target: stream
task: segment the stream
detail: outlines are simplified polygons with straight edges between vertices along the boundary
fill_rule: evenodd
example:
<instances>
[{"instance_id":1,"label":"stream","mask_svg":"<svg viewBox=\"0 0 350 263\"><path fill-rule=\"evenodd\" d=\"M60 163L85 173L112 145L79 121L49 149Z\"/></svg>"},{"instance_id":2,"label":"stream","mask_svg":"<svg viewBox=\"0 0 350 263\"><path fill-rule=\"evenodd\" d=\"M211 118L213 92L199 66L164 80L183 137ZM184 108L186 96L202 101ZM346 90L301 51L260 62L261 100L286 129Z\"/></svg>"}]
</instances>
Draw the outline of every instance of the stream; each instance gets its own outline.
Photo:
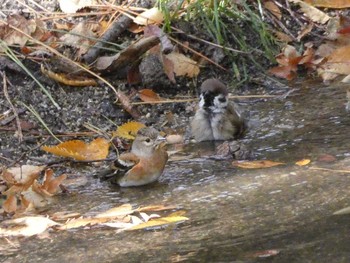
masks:
<instances>
[{"instance_id":1,"label":"stream","mask_svg":"<svg viewBox=\"0 0 350 263\"><path fill-rule=\"evenodd\" d=\"M127 231L119 233L110 228L90 228L65 231L51 231L48 239L33 237L20 240L20 246L0 256L0 262L350 262L350 214L332 215L337 211L350 205L348 172L340 170L350 171L350 119L346 107L346 88L340 85L328 86L320 83L304 82L297 85L287 98L275 98L263 100L245 100L243 105L249 112L251 129L242 142L255 152L257 158L281 162L286 165L262 169L241 169L232 166L232 160L220 160L195 154L199 151L210 152L211 144L187 145L185 153L194 157L183 160L169 162L163 175L158 183L138 188L125 188L113 187L95 178L88 178L88 184L72 189L74 194L64 196L49 210L79 212L84 215L91 215L127 203L143 206L157 204L174 205L185 211L189 220L182 223L150 230ZM305 158L311 159L311 163L305 166L297 166L295 162ZM329 160L330 155L335 160Z\"/></svg>"}]
</instances>

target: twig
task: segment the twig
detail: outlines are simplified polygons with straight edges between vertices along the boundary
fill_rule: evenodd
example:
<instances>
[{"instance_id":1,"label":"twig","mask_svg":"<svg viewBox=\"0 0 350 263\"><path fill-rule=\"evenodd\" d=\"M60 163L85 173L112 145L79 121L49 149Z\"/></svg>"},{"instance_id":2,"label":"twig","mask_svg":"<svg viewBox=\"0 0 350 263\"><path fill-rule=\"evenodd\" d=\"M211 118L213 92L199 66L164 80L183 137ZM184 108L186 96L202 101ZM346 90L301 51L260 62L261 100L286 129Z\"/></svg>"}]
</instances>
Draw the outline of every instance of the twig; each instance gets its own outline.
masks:
<instances>
[{"instance_id":1,"label":"twig","mask_svg":"<svg viewBox=\"0 0 350 263\"><path fill-rule=\"evenodd\" d=\"M191 98L187 99L173 99L157 101L143 102L136 102L130 103L133 105L155 104L160 104L179 103L184 103L189 102L198 101L198 98ZM240 96L232 95L228 97L231 99L240 99L259 98L276 98L280 96L276 95L246 95Z\"/></svg>"},{"instance_id":2,"label":"twig","mask_svg":"<svg viewBox=\"0 0 350 263\"><path fill-rule=\"evenodd\" d=\"M325 168L317 167L311 167L308 169L315 170L328 171L332 172L343 173L350 173L350 170L337 170Z\"/></svg>"},{"instance_id":3,"label":"twig","mask_svg":"<svg viewBox=\"0 0 350 263\"><path fill-rule=\"evenodd\" d=\"M7 88L7 81L6 74L5 72L1 72L1 74L3 78L3 89L4 95L10 106L12 110L16 120L17 129L18 135L18 139L20 143L23 141L23 134L22 132L21 125L18 113L16 109L12 103L9 96Z\"/></svg>"}]
</instances>

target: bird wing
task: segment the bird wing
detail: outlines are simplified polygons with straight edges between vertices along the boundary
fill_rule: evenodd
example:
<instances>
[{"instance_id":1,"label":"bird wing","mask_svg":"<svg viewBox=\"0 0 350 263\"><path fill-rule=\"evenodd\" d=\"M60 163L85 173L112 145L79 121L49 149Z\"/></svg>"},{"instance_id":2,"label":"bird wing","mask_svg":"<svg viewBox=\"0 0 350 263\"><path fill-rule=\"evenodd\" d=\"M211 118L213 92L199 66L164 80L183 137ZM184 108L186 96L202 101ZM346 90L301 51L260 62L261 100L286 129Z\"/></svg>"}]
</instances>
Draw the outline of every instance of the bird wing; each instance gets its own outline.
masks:
<instances>
[{"instance_id":1,"label":"bird wing","mask_svg":"<svg viewBox=\"0 0 350 263\"><path fill-rule=\"evenodd\" d=\"M140 159L139 157L134 154L130 152L120 155L119 157L114 163L115 167L118 168L125 169L129 170L130 169L138 163L139 163Z\"/></svg>"},{"instance_id":2,"label":"bird wing","mask_svg":"<svg viewBox=\"0 0 350 263\"><path fill-rule=\"evenodd\" d=\"M110 167L95 174L95 176L103 180L108 180L112 182L113 183L117 183L118 180L137 164L138 164L140 160L135 154L128 152L130 153L125 153L120 155L118 159L116 159Z\"/></svg>"}]
</instances>

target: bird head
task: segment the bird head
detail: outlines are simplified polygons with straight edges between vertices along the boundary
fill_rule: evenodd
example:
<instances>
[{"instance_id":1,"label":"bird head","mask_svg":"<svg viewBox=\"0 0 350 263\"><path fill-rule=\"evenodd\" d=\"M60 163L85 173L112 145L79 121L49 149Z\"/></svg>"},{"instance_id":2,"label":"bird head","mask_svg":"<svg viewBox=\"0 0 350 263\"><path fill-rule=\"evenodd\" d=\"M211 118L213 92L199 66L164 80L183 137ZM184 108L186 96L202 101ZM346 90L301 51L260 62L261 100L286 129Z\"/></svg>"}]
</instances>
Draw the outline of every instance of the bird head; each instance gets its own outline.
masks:
<instances>
[{"instance_id":1,"label":"bird head","mask_svg":"<svg viewBox=\"0 0 350 263\"><path fill-rule=\"evenodd\" d=\"M216 79L209 79L205 81L204 81L201 86L201 93L200 98L199 107L209 112L215 113L219 113L224 111L226 109L228 102L228 92L226 87L223 83Z\"/></svg>"},{"instance_id":2,"label":"bird head","mask_svg":"<svg viewBox=\"0 0 350 263\"><path fill-rule=\"evenodd\" d=\"M137 133L136 137L132 145L132 149L131 151L138 156L148 157L152 155L159 147L163 146L165 139L164 137L160 136L159 132L155 129L151 127L144 127L146 128L141 128Z\"/></svg>"}]
</instances>

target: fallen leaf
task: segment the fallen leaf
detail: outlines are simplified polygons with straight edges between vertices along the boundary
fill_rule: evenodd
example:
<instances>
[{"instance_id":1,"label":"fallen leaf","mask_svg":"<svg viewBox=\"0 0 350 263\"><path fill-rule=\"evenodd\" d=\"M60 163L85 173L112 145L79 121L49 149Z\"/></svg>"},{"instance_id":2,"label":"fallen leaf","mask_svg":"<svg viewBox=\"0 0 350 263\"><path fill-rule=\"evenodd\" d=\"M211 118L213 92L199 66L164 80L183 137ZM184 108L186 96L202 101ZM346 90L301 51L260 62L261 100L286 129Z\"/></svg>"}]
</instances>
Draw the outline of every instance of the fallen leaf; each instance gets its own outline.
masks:
<instances>
[{"instance_id":1,"label":"fallen leaf","mask_svg":"<svg viewBox=\"0 0 350 263\"><path fill-rule=\"evenodd\" d=\"M4 202L3 201L2 207L6 213L12 213L16 212L17 208L17 199L15 194L10 194Z\"/></svg>"},{"instance_id":2,"label":"fallen leaf","mask_svg":"<svg viewBox=\"0 0 350 263\"><path fill-rule=\"evenodd\" d=\"M106 158L108 154L109 150L110 143L106 139L102 138L97 138L88 144L82 141L78 140L73 140L64 142L59 144L55 146L42 146L41 149L45 151L49 152L58 156L69 157L78 160L101 160Z\"/></svg>"},{"instance_id":3,"label":"fallen leaf","mask_svg":"<svg viewBox=\"0 0 350 263\"><path fill-rule=\"evenodd\" d=\"M51 197L55 195L60 189L59 187L64 180L68 177L64 174L60 175L61 176L55 177L53 175L54 173L52 169L47 169L45 172L44 181L43 179L43 184L40 184L36 182L33 183L32 188L35 192L46 197Z\"/></svg>"},{"instance_id":4,"label":"fallen leaf","mask_svg":"<svg viewBox=\"0 0 350 263\"><path fill-rule=\"evenodd\" d=\"M114 137L118 137L131 140L135 139L137 133L140 128L146 127L143 123L132 121L134 122L129 122L122 125L118 127L117 131L113 132L112 136Z\"/></svg>"},{"instance_id":5,"label":"fallen leaf","mask_svg":"<svg viewBox=\"0 0 350 263\"><path fill-rule=\"evenodd\" d=\"M20 32L11 28L11 26L18 29L24 33L30 36L35 32L37 27L36 22L35 20L31 19L27 19L23 16L18 14L14 14L9 16L8 17L6 23L5 22L1 24L0 29L0 39L1 39L9 46L16 44L22 47L28 42L29 38Z\"/></svg>"},{"instance_id":6,"label":"fallen leaf","mask_svg":"<svg viewBox=\"0 0 350 263\"><path fill-rule=\"evenodd\" d=\"M62 36L59 40L60 40L62 45L65 45L73 47L77 49L76 53L76 57L79 57L86 53L91 47L91 45L94 43L93 38L94 40L97 36L93 31L94 28L96 24L86 23L88 22L83 21L74 26L70 31Z\"/></svg>"},{"instance_id":7,"label":"fallen leaf","mask_svg":"<svg viewBox=\"0 0 350 263\"><path fill-rule=\"evenodd\" d=\"M171 210L176 208L175 206L171 206L157 205L150 205L152 206L141 207L136 210L139 212L154 211L158 211Z\"/></svg>"},{"instance_id":8,"label":"fallen leaf","mask_svg":"<svg viewBox=\"0 0 350 263\"><path fill-rule=\"evenodd\" d=\"M141 229L157 227L170 224L173 223L178 223L183 222L187 220L189 220L189 218L182 216L169 216L167 217L163 217L155 219L152 219L147 222L142 223L127 229L125 230L137 230Z\"/></svg>"},{"instance_id":9,"label":"fallen leaf","mask_svg":"<svg viewBox=\"0 0 350 263\"><path fill-rule=\"evenodd\" d=\"M43 233L46 229L53 226L60 225L58 222L53 221L46 217L38 216L29 216L27 217L18 218L5 221L0 225L0 236L27 236L27 237Z\"/></svg>"},{"instance_id":10,"label":"fallen leaf","mask_svg":"<svg viewBox=\"0 0 350 263\"><path fill-rule=\"evenodd\" d=\"M40 173L44 170L46 166L45 166L23 165L22 166L9 168L3 171L3 172L0 177L9 184L30 184L33 180L37 178Z\"/></svg>"},{"instance_id":11,"label":"fallen leaf","mask_svg":"<svg viewBox=\"0 0 350 263\"><path fill-rule=\"evenodd\" d=\"M295 164L299 166L304 166L310 163L312 161L309 159L304 159L297 161Z\"/></svg>"},{"instance_id":12,"label":"fallen leaf","mask_svg":"<svg viewBox=\"0 0 350 263\"><path fill-rule=\"evenodd\" d=\"M289 1L297 4L301 7L301 11L314 22L324 24L331 18L327 14L316 8L300 0L289 0Z\"/></svg>"},{"instance_id":13,"label":"fallen leaf","mask_svg":"<svg viewBox=\"0 0 350 263\"><path fill-rule=\"evenodd\" d=\"M303 0L307 3L311 5L319 7L332 8L338 8L340 9L345 8L349 8L350 6L350 2L347 0Z\"/></svg>"},{"instance_id":14,"label":"fallen leaf","mask_svg":"<svg viewBox=\"0 0 350 263\"><path fill-rule=\"evenodd\" d=\"M57 228L60 230L65 230L77 228L87 226L91 226L104 223L109 221L111 219L107 218L97 218L91 217L93 218L82 218L72 219L70 220L66 223Z\"/></svg>"},{"instance_id":15,"label":"fallen leaf","mask_svg":"<svg viewBox=\"0 0 350 263\"><path fill-rule=\"evenodd\" d=\"M97 70L111 73L123 69L127 66L132 64L138 60L140 56L141 56L151 48L159 44L160 40L157 36L149 36L151 37L141 38L133 43L123 50L116 54L111 56L102 56L97 59L94 65Z\"/></svg>"},{"instance_id":16,"label":"fallen leaf","mask_svg":"<svg viewBox=\"0 0 350 263\"><path fill-rule=\"evenodd\" d=\"M280 165L284 165L285 163L280 162L276 162L267 160L258 160L254 161L234 161L233 160L232 165L240 168L249 169L253 169L268 168Z\"/></svg>"},{"instance_id":17,"label":"fallen leaf","mask_svg":"<svg viewBox=\"0 0 350 263\"><path fill-rule=\"evenodd\" d=\"M197 62L191 59L180 53L176 52L171 53L164 56L171 61L173 61L172 62L174 66L174 72L176 76L187 76L191 78L196 76L199 74L200 70L198 64L197 66Z\"/></svg>"},{"instance_id":18,"label":"fallen leaf","mask_svg":"<svg viewBox=\"0 0 350 263\"><path fill-rule=\"evenodd\" d=\"M152 8L147 10L139 14L133 21L135 23L140 25L159 24L163 22L164 18L163 14L162 13L158 8L154 7Z\"/></svg>"},{"instance_id":19,"label":"fallen leaf","mask_svg":"<svg viewBox=\"0 0 350 263\"><path fill-rule=\"evenodd\" d=\"M130 204L123 204L123 205L110 209L106 211L95 216L95 218L107 218L112 219L116 217L125 216L131 214L135 211Z\"/></svg>"},{"instance_id":20,"label":"fallen leaf","mask_svg":"<svg viewBox=\"0 0 350 263\"><path fill-rule=\"evenodd\" d=\"M97 85L97 83L95 79L85 77L81 77L75 76L74 80L69 74L60 73L56 73L49 70L45 69L43 63L41 66L41 72L45 75L53 80L54 80L65 85L75 87L98 86Z\"/></svg>"},{"instance_id":21,"label":"fallen leaf","mask_svg":"<svg viewBox=\"0 0 350 263\"><path fill-rule=\"evenodd\" d=\"M332 214L334 215L341 215L350 214L350 206L348 207L346 207L337 211Z\"/></svg>"},{"instance_id":22,"label":"fallen leaf","mask_svg":"<svg viewBox=\"0 0 350 263\"><path fill-rule=\"evenodd\" d=\"M272 13L270 14L272 14L279 20L281 20L282 16L282 14L280 8L272 1L268 1L264 2L264 7Z\"/></svg>"},{"instance_id":23,"label":"fallen leaf","mask_svg":"<svg viewBox=\"0 0 350 263\"><path fill-rule=\"evenodd\" d=\"M152 90L150 89L143 89L138 91L138 95L141 100L145 102L151 102L160 101L161 99L159 95Z\"/></svg>"}]
</instances>

